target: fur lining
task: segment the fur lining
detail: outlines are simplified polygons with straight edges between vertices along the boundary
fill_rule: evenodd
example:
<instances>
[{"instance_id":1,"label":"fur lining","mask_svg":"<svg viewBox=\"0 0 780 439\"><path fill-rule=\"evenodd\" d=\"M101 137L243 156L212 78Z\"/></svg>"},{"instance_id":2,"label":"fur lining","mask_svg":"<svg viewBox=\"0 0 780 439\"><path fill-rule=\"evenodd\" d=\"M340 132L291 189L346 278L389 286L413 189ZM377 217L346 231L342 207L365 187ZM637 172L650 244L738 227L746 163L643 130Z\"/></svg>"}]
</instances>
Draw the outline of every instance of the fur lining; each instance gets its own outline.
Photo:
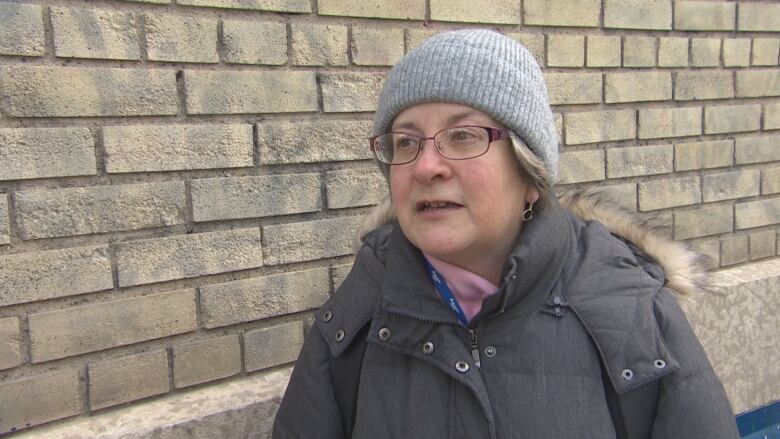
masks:
<instances>
[{"instance_id":1,"label":"fur lining","mask_svg":"<svg viewBox=\"0 0 780 439\"><path fill-rule=\"evenodd\" d=\"M695 293L706 289L707 274L701 265L701 256L687 247L684 243L673 241L663 229L653 226L633 212L627 210L611 201L599 188L562 191L558 196L559 203L585 221L592 220L599 221L612 233L632 242L661 266L668 280L667 286L677 293L678 297L690 297ZM360 246L361 240L372 230L382 225L392 222L395 218L389 195L364 217L354 244L356 249Z\"/></svg>"}]
</instances>

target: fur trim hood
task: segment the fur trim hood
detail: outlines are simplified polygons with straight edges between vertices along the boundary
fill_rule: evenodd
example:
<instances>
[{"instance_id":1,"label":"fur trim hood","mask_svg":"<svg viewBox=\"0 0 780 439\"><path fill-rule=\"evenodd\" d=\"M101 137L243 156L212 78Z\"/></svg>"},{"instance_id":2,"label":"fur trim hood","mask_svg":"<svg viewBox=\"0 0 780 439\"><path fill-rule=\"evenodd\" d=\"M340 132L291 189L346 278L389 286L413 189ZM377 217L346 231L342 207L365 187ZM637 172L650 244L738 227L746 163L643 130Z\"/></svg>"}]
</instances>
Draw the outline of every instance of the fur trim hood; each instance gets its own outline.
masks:
<instances>
[{"instance_id":1,"label":"fur trim hood","mask_svg":"<svg viewBox=\"0 0 780 439\"><path fill-rule=\"evenodd\" d=\"M667 286L681 297L690 298L696 293L706 289L707 275L701 264L702 256L692 250L683 243L674 241L667 230L653 225L633 212L629 211L613 202L600 189L563 190L557 195L559 203L584 221L597 221L604 225L610 232L632 243L661 266L667 279ZM396 220L389 195L365 216L361 225L354 245L355 249L359 248L363 239L369 232L382 225L390 223Z\"/></svg>"}]
</instances>

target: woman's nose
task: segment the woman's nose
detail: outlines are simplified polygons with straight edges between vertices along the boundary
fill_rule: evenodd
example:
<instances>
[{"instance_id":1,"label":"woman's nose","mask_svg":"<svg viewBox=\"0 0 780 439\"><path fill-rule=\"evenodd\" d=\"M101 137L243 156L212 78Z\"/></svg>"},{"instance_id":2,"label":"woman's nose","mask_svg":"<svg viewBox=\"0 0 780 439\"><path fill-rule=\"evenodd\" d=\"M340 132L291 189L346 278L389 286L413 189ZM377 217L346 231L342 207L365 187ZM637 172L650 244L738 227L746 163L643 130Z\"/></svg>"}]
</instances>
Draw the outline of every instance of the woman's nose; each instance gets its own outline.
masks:
<instances>
[{"instance_id":1,"label":"woman's nose","mask_svg":"<svg viewBox=\"0 0 780 439\"><path fill-rule=\"evenodd\" d=\"M438 177L443 178L448 178L451 172L449 161L441 155L434 139L423 139L421 145L421 149L416 160L413 163L416 177L421 180L426 181L430 181Z\"/></svg>"}]
</instances>

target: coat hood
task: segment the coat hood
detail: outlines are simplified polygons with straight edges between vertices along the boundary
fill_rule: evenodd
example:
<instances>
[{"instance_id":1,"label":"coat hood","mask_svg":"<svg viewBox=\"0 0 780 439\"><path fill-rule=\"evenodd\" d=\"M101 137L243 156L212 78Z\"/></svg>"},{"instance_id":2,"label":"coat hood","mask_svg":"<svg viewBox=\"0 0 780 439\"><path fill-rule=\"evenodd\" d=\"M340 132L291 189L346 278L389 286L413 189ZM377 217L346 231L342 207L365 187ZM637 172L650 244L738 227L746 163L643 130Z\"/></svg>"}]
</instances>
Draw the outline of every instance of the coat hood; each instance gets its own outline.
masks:
<instances>
[{"instance_id":1,"label":"coat hood","mask_svg":"<svg viewBox=\"0 0 780 439\"><path fill-rule=\"evenodd\" d=\"M596 188L562 191L557 195L558 203L584 221L597 221L604 225L611 233L633 244L640 251L651 258L663 269L667 282L666 286L676 293L678 297L689 298L699 291L706 289L707 276L702 264L702 256L691 250L686 244L672 240L668 230L651 224L636 213L628 210L616 204L602 191ZM395 221L392 204L389 195L365 216L354 244L356 251L365 236L372 230L382 225Z\"/></svg>"}]
</instances>

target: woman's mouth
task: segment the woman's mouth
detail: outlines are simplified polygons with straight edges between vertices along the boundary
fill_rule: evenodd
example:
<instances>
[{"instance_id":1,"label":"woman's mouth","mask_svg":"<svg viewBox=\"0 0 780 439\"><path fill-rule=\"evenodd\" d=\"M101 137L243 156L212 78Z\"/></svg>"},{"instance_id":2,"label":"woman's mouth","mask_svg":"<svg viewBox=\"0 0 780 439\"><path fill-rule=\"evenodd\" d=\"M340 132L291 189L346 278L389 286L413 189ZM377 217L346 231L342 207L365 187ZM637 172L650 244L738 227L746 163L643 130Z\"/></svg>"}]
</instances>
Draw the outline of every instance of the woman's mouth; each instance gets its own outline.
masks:
<instances>
[{"instance_id":1,"label":"woman's mouth","mask_svg":"<svg viewBox=\"0 0 780 439\"><path fill-rule=\"evenodd\" d=\"M452 209L462 207L462 205L455 203L447 201L426 201L424 202L419 202L416 207L418 212L427 212L446 209Z\"/></svg>"}]
</instances>

